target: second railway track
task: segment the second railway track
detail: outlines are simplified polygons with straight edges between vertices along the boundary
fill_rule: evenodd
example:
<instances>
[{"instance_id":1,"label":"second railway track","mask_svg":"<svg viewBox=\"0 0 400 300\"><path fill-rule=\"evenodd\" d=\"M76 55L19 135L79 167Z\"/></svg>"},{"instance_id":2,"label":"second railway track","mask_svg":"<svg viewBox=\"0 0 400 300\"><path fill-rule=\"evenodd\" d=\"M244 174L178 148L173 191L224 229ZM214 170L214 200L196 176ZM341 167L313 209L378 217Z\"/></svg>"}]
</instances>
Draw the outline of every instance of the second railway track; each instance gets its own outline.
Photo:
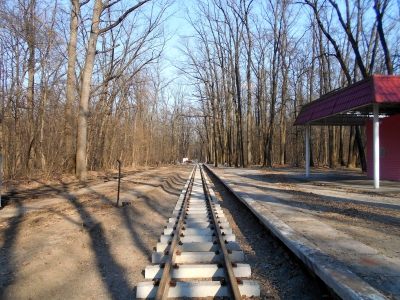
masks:
<instances>
[{"instance_id":1,"label":"second railway track","mask_svg":"<svg viewBox=\"0 0 400 300\"><path fill-rule=\"evenodd\" d=\"M152 265L147 266L145 270L145 278L149 280L138 284L136 297L161 299L185 297L228 297L232 299L241 299L246 296L260 296L260 289L257 282L249 279L251 275L250 265L244 263L244 253L240 250L239 246L212 190L205 174L199 165L196 164L178 200L170 218L157 246L156 251L152 256Z\"/></svg>"}]
</instances>

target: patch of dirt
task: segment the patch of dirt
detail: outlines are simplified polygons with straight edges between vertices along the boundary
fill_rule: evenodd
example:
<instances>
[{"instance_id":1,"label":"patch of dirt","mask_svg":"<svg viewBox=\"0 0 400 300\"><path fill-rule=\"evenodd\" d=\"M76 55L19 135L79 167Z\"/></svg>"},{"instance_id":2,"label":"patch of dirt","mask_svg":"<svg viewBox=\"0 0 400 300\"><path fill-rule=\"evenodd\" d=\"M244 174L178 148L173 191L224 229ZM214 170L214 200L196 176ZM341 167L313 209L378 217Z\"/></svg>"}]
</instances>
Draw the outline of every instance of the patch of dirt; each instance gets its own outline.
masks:
<instances>
[{"instance_id":1,"label":"patch of dirt","mask_svg":"<svg viewBox=\"0 0 400 300\"><path fill-rule=\"evenodd\" d=\"M88 171L88 180L84 182L77 180L75 176L71 174L57 174L56 176L46 179L39 176L34 177L28 180L4 180L2 183L2 205L5 206L5 205L37 200L47 198L51 196L74 191L86 187L90 187L105 182L118 180L118 171L114 170L110 170L106 171ZM124 168L122 171L122 178L143 172L155 168ZM139 182L142 179L138 179Z\"/></svg>"},{"instance_id":2,"label":"patch of dirt","mask_svg":"<svg viewBox=\"0 0 400 300\"><path fill-rule=\"evenodd\" d=\"M133 299L136 292L136 284L144 280L143 271L147 265L151 263L151 255L190 173L193 166L171 166L138 173L130 179L122 180L120 201L131 202L127 206L116 208L116 185L92 184L88 192L65 195L59 191L59 186L47 183L50 187L40 185L36 187L18 185L18 195L24 195L24 201L17 202L4 208L2 212L27 205L34 207L42 198L33 198L35 192L42 194L43 188L50 193L59 194L65 197L54 204L0 222L0 299ZM96 183L105 182L103 178Z\"/></svg>"}]
</instances>

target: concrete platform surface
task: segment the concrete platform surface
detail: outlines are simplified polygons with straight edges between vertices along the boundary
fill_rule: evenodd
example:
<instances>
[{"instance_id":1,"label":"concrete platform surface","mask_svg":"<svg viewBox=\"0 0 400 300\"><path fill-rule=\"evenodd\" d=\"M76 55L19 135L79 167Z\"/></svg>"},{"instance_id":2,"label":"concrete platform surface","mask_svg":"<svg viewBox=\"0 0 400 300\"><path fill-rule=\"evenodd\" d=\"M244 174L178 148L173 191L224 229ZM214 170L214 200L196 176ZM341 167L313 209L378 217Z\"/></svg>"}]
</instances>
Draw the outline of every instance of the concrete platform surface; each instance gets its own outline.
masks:
<instances>
[{"instance_id":1,"label":"concrete platform surface","mask_svg":"<svg viewBox=\"0 0 400 300\"><path fill-rule=\"evenodd\" d=\"M267 176L265 171L259 168L249 169L239 169L223 167L215 168L209 165L211 169L266 226L313 271L343 299L400 299L400 260L399 249L400 237L397 232L386 233L382 230L375 236L369 236L362 239L358 231L374 232L380 228L368 228L369 220L357 219L356 223L346 224L346 218L342 218L338 225L329 218L324 218L323 200L334 204L336 200L345 205L364 205L367 209L373 207L377 210L371 210L371 219L379 219L380 212L395 225L400 221L400 198L396 195L400 190L400 183L391 182L387 188L383 188L380 193L373 193L366 184L360 184L360 177L354 187L349 177L345 180L341 179L335 182L327 181L329 176L320 176L322 185L311 185L300 179L301 175L294 172L286 172L285 177L285 182ZM294 201L299 197L319 197L318 205L300 204ZM335 217L339 218L340 211L337 211ZM332 188L336 183L339 188ZM376 222L371 225L376 227ZM323 207L318 211L319 206Z\"/></svg>"},{"instance_id":2,"label":"concrete platform surface","mask_svg":"<svg viewBox=\"0 0 400 300\"><path fill-rule=\"evenodd\" d=\"M366 175L360 174L356 171L349 171L345 173L335 173L334 171L324 172L320 170L318 172L310 173L308 179L303 172L293 172L287 176L291 178L306 182L313 182L336 186L347 189L349 188L354 189L365 192L374 193L379 195L392 194L400 194L400 182L394 181L384 180L380 180L380 188L375 190L373 180L366 177Z\"/></svg>"}]
</instances>

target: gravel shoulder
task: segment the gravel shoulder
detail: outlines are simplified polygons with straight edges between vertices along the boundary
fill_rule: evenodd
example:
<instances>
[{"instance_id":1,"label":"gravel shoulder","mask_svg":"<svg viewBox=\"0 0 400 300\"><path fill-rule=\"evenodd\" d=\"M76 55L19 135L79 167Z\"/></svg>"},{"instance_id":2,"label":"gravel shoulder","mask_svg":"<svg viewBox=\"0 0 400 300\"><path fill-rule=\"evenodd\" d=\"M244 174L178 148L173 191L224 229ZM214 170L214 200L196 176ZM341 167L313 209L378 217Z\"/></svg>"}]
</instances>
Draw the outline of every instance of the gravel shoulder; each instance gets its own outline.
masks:
<instances>
[{"instance_id":1,"label":"gravel shoulder","mask_svg":"<svg viewBox=\"0 0 400 300\"><path fill-rule=\"evenodd\" d=\"M304 266L279 239L274 236L256 219L251 211L242 203L214 176L208 172L211 183L217 198L232 229L241 248L245 254L245 262L251 265L252 269L253 279L259 282L261 293L261 299L303 299L307 300L316 299L334 299L335 297L318 278L313 276Z\"/></svg>"}]
</instances>

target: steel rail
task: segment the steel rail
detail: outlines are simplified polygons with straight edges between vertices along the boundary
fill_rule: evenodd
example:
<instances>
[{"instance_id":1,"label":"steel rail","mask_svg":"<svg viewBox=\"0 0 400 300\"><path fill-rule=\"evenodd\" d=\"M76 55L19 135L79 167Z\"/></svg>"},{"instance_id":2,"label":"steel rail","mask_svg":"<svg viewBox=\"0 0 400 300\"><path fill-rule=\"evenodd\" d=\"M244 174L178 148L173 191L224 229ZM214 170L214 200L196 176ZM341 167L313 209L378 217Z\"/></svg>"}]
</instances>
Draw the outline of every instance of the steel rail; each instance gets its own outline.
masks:
<instances>
[{"instance_id":1,"label":"steel rail","mask_svg":"<svg viewBox=\"0 0 400 300\"><path fill-rule=\"evenodd\" d=\"M228 287L230 287L233 295L233 299L238 300L242 299L237 280L234 273L232 263L229 258L228 253L223 236L221 230L220 226L218 224L218 217L214 208L214 203L210 194L208 181L205 173L202 166L200 168L204 191L207 199L211 207L211 212L213 219L215 230L217 233L218 238L217 241L220 248L222 252L223 258L223 265L227 282Z\"/></svg>"},{"instance_id":2,"label":"steel rail","mask_svg":"<svg viewBox=\"0 0 400 300\"><path fill-rule=\"evenodd\" d=\"M177 255L175 250L179 242L179 237L181 233L184 219L184 213L188 204L188 200L190 197L193 185L197 164L193 170L191 176L189 184L186 190L183 202L181 208L181 212L179 213L178 222L176 225L175 234L174 234L168 254L168 258L167 261L163 267L164 268L162 276L158 284L157 292L155 298L157 300L165 300L168 296L169 284L171 280L171 266L174 264L176 255Z\"/></svg>"}]
</instances>

